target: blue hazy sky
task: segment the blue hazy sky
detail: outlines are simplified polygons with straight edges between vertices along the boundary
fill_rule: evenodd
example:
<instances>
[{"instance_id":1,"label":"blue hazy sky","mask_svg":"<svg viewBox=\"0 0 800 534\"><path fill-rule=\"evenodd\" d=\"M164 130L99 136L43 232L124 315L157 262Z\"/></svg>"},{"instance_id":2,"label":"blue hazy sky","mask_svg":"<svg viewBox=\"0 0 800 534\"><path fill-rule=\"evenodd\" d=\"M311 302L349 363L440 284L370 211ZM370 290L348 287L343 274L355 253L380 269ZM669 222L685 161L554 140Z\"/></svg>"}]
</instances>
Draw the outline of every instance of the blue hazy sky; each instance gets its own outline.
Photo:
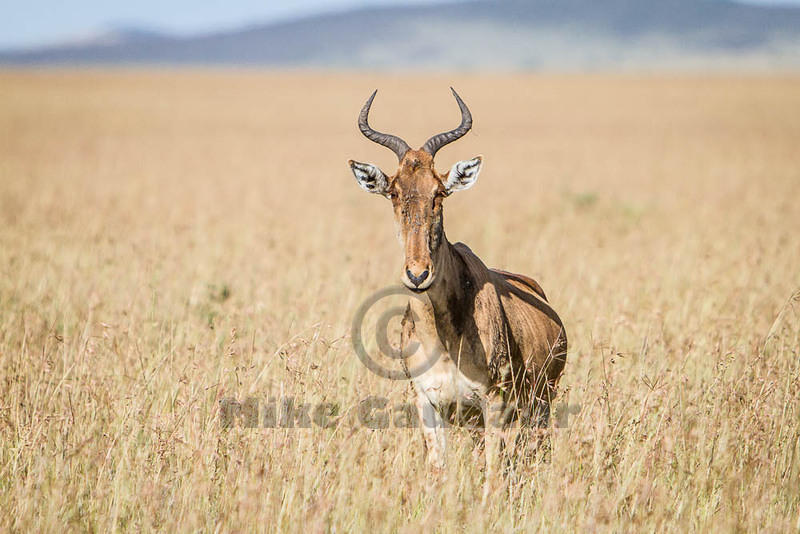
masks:
<instances>
[{"instance_id":1,"label":"blue hazy sky","mask_svg":"<svg viewBox=\"0 0 800 534\"><path fill-rule=\"evenodd\" d=\"M27 47L85 37L102 30L123 27L147 28L185 34L238 27L242 25L369 5L408 4L430 3L430 0L184 0L0 0L0 48ZM751 3L800 5L800 0L747 0Z\"/></svg>"}]
</instances>

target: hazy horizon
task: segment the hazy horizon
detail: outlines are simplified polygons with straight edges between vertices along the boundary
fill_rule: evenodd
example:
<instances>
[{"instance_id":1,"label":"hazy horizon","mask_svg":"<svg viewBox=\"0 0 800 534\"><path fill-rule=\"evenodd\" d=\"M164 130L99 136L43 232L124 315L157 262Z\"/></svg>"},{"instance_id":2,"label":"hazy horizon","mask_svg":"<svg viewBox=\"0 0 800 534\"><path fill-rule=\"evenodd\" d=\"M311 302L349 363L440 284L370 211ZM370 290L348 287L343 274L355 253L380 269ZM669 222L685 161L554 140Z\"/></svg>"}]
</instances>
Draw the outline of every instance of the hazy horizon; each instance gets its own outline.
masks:
<instances>
[{"instance_id":1,"label":"hazy horizon","mask_svg":"<svg viewBox=\"0 0 800 534\"><path fill-rule=\"evenodd\" d=\"M177 0L165 5L155 0L143 0L137 3L109 3L98 0L81 0L53 5L51 1L31 0L24 4L16 3L4 6L5 17L0 22L0 49L24 49L94 36L99 32L122 28L138 28L187 35L196 33L220 31L250 24L266 23L327 12L374 6L428 4L442 3L446 0L297 0L289 4L278 2L263 3L256 0L241 0L200 4L186 0ZM800 0L741 0L737 3L768 5L800 5Z\"/></svg>"}]
</instances>

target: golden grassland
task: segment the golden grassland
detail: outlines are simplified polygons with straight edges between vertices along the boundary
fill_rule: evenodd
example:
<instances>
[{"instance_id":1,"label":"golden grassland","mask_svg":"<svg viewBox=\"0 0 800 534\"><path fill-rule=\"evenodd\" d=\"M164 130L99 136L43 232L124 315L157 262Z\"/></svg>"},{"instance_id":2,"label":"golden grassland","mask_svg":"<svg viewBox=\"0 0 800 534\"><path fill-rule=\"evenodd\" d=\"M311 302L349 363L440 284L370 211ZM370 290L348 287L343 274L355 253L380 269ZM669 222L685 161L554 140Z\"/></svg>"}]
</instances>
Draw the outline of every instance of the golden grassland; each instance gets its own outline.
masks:
<instances>
[{"instance_id":1,"label":"golden grassland","mask_svg":"<svg viewBox=\"0 0 800 534\"><path fill-rule=\"evenodd\" d=\"M800 77L423 76L183 71L6 71L0 82L0 530L205 530L380 531L676 530L789 531L800 527ZM436 156L441 169L480 153L486 162L477 186L445 202L445 226L449 240L466 242L487 264L537 277L566 325L571 345L558 401L580 409L562 428L550 428L550 452L524 463L483 501L482 459L466 432L452 431L445 480L425 473L421 438L415 429L370 430L341 423L332 428L221 428L219 402L226 397L295 397L298 402L333 402L349 415L371 394L399 404L412 398L408 384L375 377L355 358L349 337L352 314L367 295L398 282L402 260L388 202L359 190L345 162L351 157L395 171L394 155L359 136L355 115L372 88L380 87L371 123L419 145L430 135L458 124L458 110L446 87L453 83L474 112L474 131Z\"/></svg>"}]
</instances>

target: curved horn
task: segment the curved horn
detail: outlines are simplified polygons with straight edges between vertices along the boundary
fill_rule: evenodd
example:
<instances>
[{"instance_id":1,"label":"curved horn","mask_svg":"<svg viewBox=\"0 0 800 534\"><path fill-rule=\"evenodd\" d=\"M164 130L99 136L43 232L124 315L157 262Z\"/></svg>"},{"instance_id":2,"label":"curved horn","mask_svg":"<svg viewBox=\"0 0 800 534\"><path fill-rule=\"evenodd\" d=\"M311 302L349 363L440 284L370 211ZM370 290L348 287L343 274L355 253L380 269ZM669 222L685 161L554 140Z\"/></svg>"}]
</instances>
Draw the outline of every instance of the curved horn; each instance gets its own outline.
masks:
<instances>
[{"instance_id":1,"label":"curved horn","mask_svg":"<svg viewBox=\"0 0 800 534\"><path fill-rule=\"evenodd\" d=\"M384 146L392 150L397 156L400 161L410 148L406 142L400 138L396 136L379 132L371 128L368 123L368 115L373 101L377 92L377 88L372 94L364 105L359 115L358 124L360 130L365 137L376 143Z\"/></svg>"},{"instance_id":2,"label":"curved horn","mask_svg":"<svg viewBox=\"0 0 800 534\"><path fill-rule=\"evenodd\" d=\"M462 115L462 120L460 126L453 130L436 135L430 138L421 149L433 157L439 149L448 144L457 140L465 135L472 128L472 116L467 106L451 86L451 90L460 108Z\"/></svg>"}]
</instances>

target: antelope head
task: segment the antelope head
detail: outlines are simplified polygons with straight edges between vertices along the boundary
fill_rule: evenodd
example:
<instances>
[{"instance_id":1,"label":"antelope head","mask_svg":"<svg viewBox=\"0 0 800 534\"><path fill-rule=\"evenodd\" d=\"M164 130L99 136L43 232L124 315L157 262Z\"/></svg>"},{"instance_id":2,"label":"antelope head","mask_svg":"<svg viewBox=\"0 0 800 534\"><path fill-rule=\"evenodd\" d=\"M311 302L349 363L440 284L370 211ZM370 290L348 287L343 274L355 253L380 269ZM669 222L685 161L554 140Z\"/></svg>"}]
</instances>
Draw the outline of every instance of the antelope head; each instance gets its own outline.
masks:
<instances>
[{"instance_id":1,"label":"antelope head","mask_svg":"<svg viewBox=\"0 0 800 534\"><path fill-rule=\"evenodd\" d=\"M398 156L399 168L391 177L374 165L350 160L349 164L361 188L368 192L382 195L391 200L398 229L398 237L405 248L405 260L402 270L401 279L405 286L414 291L421 292L430 288L436 279L438 250L445 239L443 227L442 200L454 192L467 189L476 182L482 163L482 156L458 162L447 173L441 174L434 169L434 156L440 148L462 137L471 129L472 119L469 109L456 92L451 88L462 114L461 124L453 130L435 135L429 139L419 150L414 150L399 137L376 131L369 126L368 115L377 91L373 92L361 110L358 121L360 131L369 139L392 150Z\"/></svg>"}]
</instances>

